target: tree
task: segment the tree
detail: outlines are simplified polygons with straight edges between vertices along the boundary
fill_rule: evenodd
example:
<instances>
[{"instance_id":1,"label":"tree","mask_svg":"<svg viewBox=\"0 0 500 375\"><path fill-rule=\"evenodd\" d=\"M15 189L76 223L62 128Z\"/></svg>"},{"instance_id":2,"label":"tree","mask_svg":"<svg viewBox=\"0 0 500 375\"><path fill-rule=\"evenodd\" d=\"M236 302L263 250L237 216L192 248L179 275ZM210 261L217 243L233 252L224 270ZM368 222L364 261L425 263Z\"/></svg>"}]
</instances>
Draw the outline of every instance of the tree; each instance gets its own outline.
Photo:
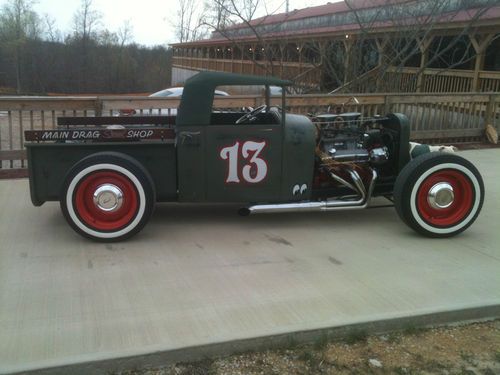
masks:
<instances>
[{"instance_id":1,"label":"tree","mask_svg":"<svg viewBox=\"0 0 500 375\"><path fill-rule=\"evenodd\" d=\"M79 77L80 78L79 83L80 90L85 91L87 90L88 86L90 50L91 44L96 43L98 38L102 19L102 14L93 8L93 0L81 0L80 8L75 13L73 17L73 39L75 44L79 47L77 63L80 68ZM104 39L110 35L103 35Z\"/></svg>"},{"instance_id":2,"label":"tree","mask_svg":"<svg viewBox=\"0 0 500 375\"><path fill-rule=\"evenodd\" d=\"M377 2L377 7L367 7L367 1L344 0L350 12L328 17L305 18L299 22L305 28L333 27L346 24L355 24L357 31L342 38L301 38L299 42L280 36L278 40L272 35L277 32L284 33L288 29L281 27L287 22L288 12L279 23L265 23L266 17L254 19L261 6L258 0L212 0L215 9L222 9L228 20L221 26L216 22L207 21L216 37L223 37L261 68L260 70L272 75L278 72L284 77L299 82L309 71L302 71L298 74L292 69L286 69L285 62L298 60L312 66L311 70L321 71L322 77L319 81L324 89L347 87L351 90L363 87L369 91L395 89L395 80L387 80L387 73L402 72L405 67L412 66L421 68L409 84L416 88L422 87L424 70L431 67L447 69L464 66L472 61L489 40L474 39L473 32L477 21L494 5L498 5L498 0L431 0L407 1L385 0L383 4ZM439 35L436 30L439 23L466 14L470 19L457 36ZM380 25L397 30L397 34L384 34ZM247 48L250 43L258 48Z\"/></svg>"},{"instance_id":3,"label":"tree","mask_svg":"<svg viewBox=\"0 0 500 375\"><path fill-rule=\"evenodd\" d=\"M260 0L230 0L231 5L236 14L242 19L249 21L253 20L257 11L261 5Z\"/></svg>"},{"instance_id":4,"label":"tree","mask_svg":"<svg viewBox=\"0 0 500 375\"><path fill-rule=\"evenodd\" d=\"M12 55L16 80L16 92L21 94L22 88L22 68L23 62L22 57L24 48L28 39L36 39L40 36L41 25L39 17L33 10L34 0L11 0L3 6L0 16L0 40L3 47Z\"/></svg>"},{"instance_id":5,"label":"tree","mask_svg":"<svg viewBox=\"0 0 500 375\"><path fill-rule=\"evenodd\" d=\"M119 29L117 33L118 38L120 47L122 48L126 45L132 42L134 38L133 35L133 27L130 21L131 20L126 20Z\"/></svg>"},{"instance_id":6,"label":"tree","mask_svg":"<svg viewBox=\"0 0 500 375\"><path fill-rule=\"evenodd\" d=\"M230 0L219 0L217 1L209 0L204 2L204 16L201 20L202 23L207 26L214 30L222 30L231 24L231 17L228 11L229 3Z\"/></svg>"},{"instance_id":7,"label":"tree","mask_svg":"<svg viewBox=\"0 0 500 375\"><path fill-rule=\"evenodd\" d=\"M57 92L61 93L119 93L152 92L167 87L170 83L172 55L170 50L160 46L152 48L140 46L133 43L133 30L129 22L125 22L118 30L108 30L100 25L100 13L94 12L91 1L83 1L81 6L75 14L74 28L71 34L63 38L53 19L47 15L40 17L32 10L33 1L24 0L10 0L0 11L0 86L16 88L18 94Z\"/></svg>"},{"instance_id":8,"label":"tree","mask_svg":"<svg viewBox=\"0 0 500 375\"><path fill-rule=\"evenodd\" d=\"M56 26L56 20L48 14L45 14L43 19L45 26L45 31L46 39L51 42L59 42L63 40L61 32Z\"/></svg>"},{"instance_id":9,"label":"tree","mask_svg":"<svg viewBox=\"0 0 500 375\"><path fill-rule=\"evenodd\" d=\"M201 39L207 36L207 31L202 22L203 16L203 5L200 0L179 0L179 8L177 12L177 20L174 24L175 33L179 42L186 42Z\"/></svg>"},{"instance_id":10,"label":"tree","mask_svg":"<svg viewBox=\"0 0 500 375\"><path fill-rule=\"evenodd\" d=\"M281 67L286 59L284 55L284 49L280 48L274 39L266 38L267 31L260 30L263 21L272 14L267 13L267 8L265 3L260 0L211 0L205 10L205 16L202 20L204 25L208 27L212 31L212 35L216 37L223 37L232 43L234 51L238 51L245 59L250 60L256 65L263 74L278 75ZM247 48L245 41L242 41L242 36L250 38L254 37L259 48ZM265 14L262 18L256 19L256 14ZM295 78L285 76L283 78ZM282 39L281 43L285 43ZM243 30L242 34L239 33Z\"/></svg>"},{"instance_id":11,"label":"tree","mask_svg":"<svg viewBox=\"0 0 500 375\"><path fill-rule=\"evenodd\" d=\"M208 36L210 31L223 31L229 26L239 22L244 22L252 20L255 16L256 12L261 8L261 0L206 0L203 4L201 0L179 0L179 9L177 13L177 20L174 24L175 31L178 41L182 43L202 39Z\"/></svg>"},{"instance_id":12,"label":"tree","mask_svg":"<svg viewBox=\"0 0 500 375\"><path fill-rule=\"evenodd\" d=\"M86 41L96 37L99 27L101 26L102 14L93 8L93 0L81 0L80 8L76 11L73 17L73 27L74 37L81 40Z\"/></svg>"}]
</instances>

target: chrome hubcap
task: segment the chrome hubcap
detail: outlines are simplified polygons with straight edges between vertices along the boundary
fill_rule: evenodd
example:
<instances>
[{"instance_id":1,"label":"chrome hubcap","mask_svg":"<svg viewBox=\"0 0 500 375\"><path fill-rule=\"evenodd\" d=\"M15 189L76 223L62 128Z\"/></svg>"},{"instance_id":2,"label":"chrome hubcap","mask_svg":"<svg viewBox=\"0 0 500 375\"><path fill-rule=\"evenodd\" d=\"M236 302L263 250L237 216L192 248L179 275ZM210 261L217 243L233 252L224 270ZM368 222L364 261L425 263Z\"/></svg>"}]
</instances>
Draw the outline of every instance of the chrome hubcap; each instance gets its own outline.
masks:
<instances>
[{"instance_id":1,"label":"chrome hubcap","mask_svg":"<svg viewBox=\"0 0 500 375\"><path fill-rule=\"evenodd\" d=\"M447 208L451 206L454 200L454 195L453 188L449 183L441 182L443 183L438 183L433 186L429 191L427 199L430 206L436 209L443 209Z\"/></svg>"},{"instance_id":2,"label":"chrome hubcap","mask_svg":"<svg viewBox=\"0 0 500 375\"><path fill-rule=\"evenodd\" d=\"M123 192L116 186L112 184L103 184L98 187L95 191L93 195L93 201L96 207L103 211L110 212L118 210L122 206L123 202Z\"/></svg>"}]
</instances>

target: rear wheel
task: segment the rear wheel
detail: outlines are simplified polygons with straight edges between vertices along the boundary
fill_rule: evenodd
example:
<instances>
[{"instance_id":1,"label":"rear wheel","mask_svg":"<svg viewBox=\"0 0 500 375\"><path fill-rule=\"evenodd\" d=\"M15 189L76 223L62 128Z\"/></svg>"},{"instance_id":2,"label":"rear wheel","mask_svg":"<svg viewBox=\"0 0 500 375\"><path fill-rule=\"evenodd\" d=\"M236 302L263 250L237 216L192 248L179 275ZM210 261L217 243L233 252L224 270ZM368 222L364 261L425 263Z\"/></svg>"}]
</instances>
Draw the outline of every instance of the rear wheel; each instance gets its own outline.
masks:
<instances>
[{"instance_id":1,"label":"rear wheel","mask_svg":"<svg viewBox=\"0 0 500 375\"><path fill-rule=\"evenodd\" d=\"M66 179L61 196L61 208L66 219L75 231L84 236L98 241L119 241L130 237L139 232L147 222L153 210L155 199L155 195L152 181L146 170L135 160L123 154L109 152L92 155L82 160L72 168Z\"/></svg>"},{"instance_id":2,"label":"rear wheel","mask_svg":"<svg viewBox=\"0 0 500 375\"><path fill-rule=\"evenodd\" d=\"M465 230L475 221L482 207L484 196L484 186L481 176L476 168L468 161L456 155L436 153L428 153L414 159L402 170L396 181L394 191L394 200L397 212L404 222L419 233L432 237L447 237L455 235Z\"/></svg>"}]
</instances>

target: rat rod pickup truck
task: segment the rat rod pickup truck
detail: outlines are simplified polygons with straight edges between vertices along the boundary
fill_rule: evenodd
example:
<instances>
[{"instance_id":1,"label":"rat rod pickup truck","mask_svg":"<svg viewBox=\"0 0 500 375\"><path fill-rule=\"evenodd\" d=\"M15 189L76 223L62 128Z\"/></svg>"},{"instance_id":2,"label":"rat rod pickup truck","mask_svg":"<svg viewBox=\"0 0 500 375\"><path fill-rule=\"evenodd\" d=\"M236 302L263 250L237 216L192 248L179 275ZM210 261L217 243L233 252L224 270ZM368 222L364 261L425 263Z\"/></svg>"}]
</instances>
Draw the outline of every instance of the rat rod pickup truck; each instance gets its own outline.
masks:
<instances>
[{"instance_id":1,"label":"rat rod pickup truck","mask_svg":"<svg viewBox=\"0 0 500 375\"><path fill-rule=\"evenodd\" d=\"M58 118L58 130L38 130L26 131L31 197L33 204L38 207L47 201L59 201L64 216L74 230L84 236L101 241L118 241L132 236L142 229L150 217L156 202L232 202L241 204L240 214L306 211L329 211L367 208L372 197L381 196L393 201L400 217L407 225L422 234L433 237L447 237L461 232L471 225L481 211L484 195L483 181L477 169L468 161L454 154L426 153L411 160L409 149L410 130L407 118L401 114L389 114L383 117L364 118L352 113L336 116L331 122L313 123L308 117L286 112L285 88L290 82L268 77L247 76L204 71L186 82L177 116L86 117ZM214 88L229 85L256 85L266 87L266 103L250 112L213 110ZM282 87L281 105L271 106L270 85Z\"/></svg>"}]
</instances>

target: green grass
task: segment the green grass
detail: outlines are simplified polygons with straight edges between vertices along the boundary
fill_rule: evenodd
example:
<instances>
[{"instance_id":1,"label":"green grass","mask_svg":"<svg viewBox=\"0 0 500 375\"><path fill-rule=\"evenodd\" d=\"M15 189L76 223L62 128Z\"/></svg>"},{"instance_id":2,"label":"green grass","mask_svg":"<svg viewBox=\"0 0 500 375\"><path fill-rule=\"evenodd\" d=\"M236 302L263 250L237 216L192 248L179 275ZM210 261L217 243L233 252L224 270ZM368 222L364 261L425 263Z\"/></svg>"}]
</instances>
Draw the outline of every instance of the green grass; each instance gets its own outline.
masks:
<instances>
[{"instance_id":1,"label":"green grass","mask_svg":"<svg viewBox=\"0 0 500 375\"><path fill-rule=\"evenodd\" d=\"M322 350L323 349L327 346L328 342L328 335L325 333L324 333L319 336L314 343L314 349L318 350Z\"/></svg>"},{"instance_id":2,"label":"green grass","mask_svg":"<svg viewBox=\"0 0 500 375\"><path fill-rule=\"evenodd\" d=\"M408 369L401 367L396 367L392 369L393 372L398 375L407 375L411 373L408 370Z\"/></svg>"},{"instance_id":3,"label":"green grass","mask_svg":"<svg viewBox=\"0 0 500 375\"><path fill-rule=\"evenodd\" d=\"M402 338L400 334L397 332L393 332L387 335L387 342L390 343L400 343Z\"/></svg>"},{"instance_id":4,"label":"green grass","mask_svg":"<svg viewBox=\"0 0 500 375\"><path fill-rule=\"evenodd\" d=\"M184 368L177 375L211 375L215 374L215 370L213 367L214 360L206 358L207 359L192 363L186 363Z\"/></svg>"},{"instance_id":5,"label":"green grass","mask_svg":"<svg viewBox=\"0 0 500 375\"><path fill-rule=\"evenodd\" d=\"M425 330L425 329L421 327L419 327L413 324L409 324L403 329L403 333L409 335L418 335L426 331Z\"/></svg>"},{"instance_id":6,"label":"green grass","mask_svg":"<svg viewBox=\"0 0 500 375\"><path fill-rule=\"evenodd\" d=\"M368 338L368 334L366 330L352 330L346 337L345 342L346 340L346 343L351 345L357 343L366 342L367 338Z\"/></svg>"},{"instance_id":7,"label":"green grass","mask_svg":"<svg viewBox=\"0 0 500 375\"><path fill-rule=\"evenodd\" d=\"M289 337L286 344L284 349L288 350L292 350L296 349L299 345L298 341L296 340L295 336L291 335L293 336L289 336Z\"/></svg>"},{"instance_id":8,"label":"green grass","mask_svg":"<svg viewBox=\"0 0 500 375\"><path fill-rule=\"evenodd\" d=\"M465 352L461 351L463 352L460 352L460 356L462 360L469 364L474 364L474 356L472 354Z\"/></svg>"},{"instance_id":9,"label":"green grass","mask_svg":"<svg viewBox=\"0 0 500 375\"><path fill-rule=\"evenodd\" d=\"M487 368L481 371L482 375L496 375L497 373L493 370L491 368Z\"/></svg>"},{"instance_id":10,"label":"green grass","mask_svg":"<svg viewBox=\"0 0 500 375\"><path fill-rule=\"evenodd\" d=\"M298 359L309 364L315 361L315 355L313 351L311 350L305 349L299 354Z\"/></svg>"},{"instance_id":11,"label":"green grass","mask_svg":"<svg viewBox=\"0 0 500 375\"><path fill-rule=\"evenodd\" d=\"M499 363L500 363L500 351L499 351L495 353L494 356L494 360Z\"/></svg>"}]
</instances>

